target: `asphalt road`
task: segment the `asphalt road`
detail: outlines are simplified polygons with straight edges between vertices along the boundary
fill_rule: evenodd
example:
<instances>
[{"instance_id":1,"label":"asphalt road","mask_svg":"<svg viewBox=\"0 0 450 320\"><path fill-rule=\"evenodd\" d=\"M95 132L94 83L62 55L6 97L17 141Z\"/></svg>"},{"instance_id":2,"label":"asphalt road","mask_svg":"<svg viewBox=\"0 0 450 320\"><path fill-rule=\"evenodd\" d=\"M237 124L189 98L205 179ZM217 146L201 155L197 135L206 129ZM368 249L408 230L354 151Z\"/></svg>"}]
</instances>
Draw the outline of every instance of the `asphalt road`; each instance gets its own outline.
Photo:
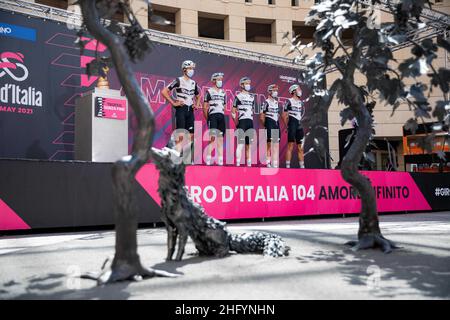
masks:
<instances>
[{"instance_id":1,"label":"asphalt road","mask_svg":"<svg viewBox=\"0 0 450 320\"><path fill-rule=\"evenodd\" d=\"M139 230L139 253L145 265L179 274L179 278L153 278L137 282L125 282L99 287L92 281L78 278L79 274L89 271L99 271L103 261L114 253L114 231L0 237L0 299L450 299L450 212L433 213L388 215L381 217L381 226L385 236L403 247L387 255L377 250L354 252L344 245L346 241L355 239L357 230L357 218L268 222L228 225L232 232L261 230L273 232L283 236L292 249L290 257L270 258L259 255L246 255L232 254L222 259L202 258L192 255L196 251L190 240L182 262L166 262L166 231L162 228Z\"/></svg>"}]
</instances>

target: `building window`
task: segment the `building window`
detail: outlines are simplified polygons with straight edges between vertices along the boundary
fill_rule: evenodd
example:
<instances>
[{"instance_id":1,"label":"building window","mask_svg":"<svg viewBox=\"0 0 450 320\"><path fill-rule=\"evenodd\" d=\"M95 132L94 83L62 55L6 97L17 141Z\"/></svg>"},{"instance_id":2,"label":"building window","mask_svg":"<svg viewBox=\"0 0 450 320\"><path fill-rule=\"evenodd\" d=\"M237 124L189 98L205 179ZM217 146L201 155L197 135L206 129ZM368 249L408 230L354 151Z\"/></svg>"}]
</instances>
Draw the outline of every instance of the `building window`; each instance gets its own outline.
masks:
<instances>
[{"instance_id":1,"label":"building window","mask_svg":"<svg viewBox=\"0 0 450 320\"><path fill-rule=\"evenodd\" d=\"M300 40L302 44L307 44L314 41L314 35L316 28L315 26L305 25L305 22L295 21L293 23L293 38L294 38L299 35L299 40Z\"/></svg>"},{"instance_id":2,"label":"building window","mask_svg":"<svg viewBox=\"0 0 450 320\"><path fill-rule=\"evenodd\" d=\"M246 3L252 3L252 0L245 0Z\"/></svg>"},{"instance_id":3,"label":"building window","mask_svg":"<svg viewBox=\"0 0 450 320\"><path fill-rule=\"evenodd\" d=\"M291 6L298 7L299 5L299 0L291 0Z\"/></svg>"},{"instance_id":4,"label":"building window","mask_svg":"<svg viewBox=\"0 0 450 320\"><path fill-rule=\"evenodd\" d=\"M114 20L122 23L125 22L125 16L122 8L120 6L118 9L111 18L111 20Z\"/></svg>"},{"instance_id":5,"label":"building window","mask_svg":"<svg viewBox=\"0 0 450 320\"><path fill-rule=\"evenodd\" d=\"M346 29L342 31L341 38L342 42L344 45L345 46L351 46L352 44L354 32L354 30L350 28L351 29Z\"/></svg>"},{"instance_id":6,"label":"building window","mask_svg":"<svg viewBox=\"0 0 450 320\"><path fill-rule=\"evenodd\" d=\"M315 26L307 25L303 22L299 21L293 21L293 39L298 35L300 35L299 39L302 44L307 44L314 41L314 35L316 28ZM344 45L351 45L354 33L353 29L349 28L342 31L341 38Z\"/></svg>"},{"instance_id":7,"label":"building window","mask_svg":"<svg viewBox=\"0 0 450 320\"><path fill-rule=\"evenodd\" d=\"M275 5L275 3L276 5L275 0L268 0L268 4L271 5Z\"/></svg>"},{"instance_id":8,"label":"building window","mask_svg":"<svg viewBox=\"0 0 450 320\"><path fill-rule=\"evenodd\" d=\"M171 7L167 6L152 4L152 9L154 14L161 17L171 23L164 25L158 24L153 22L149 12L148 27L150 29L172 33L176 33L176 15L178 8Z\"/></svg>"},{"instance_id":9,"label":"building window","mask_svg":"<svg viewBox=\"0 0 450 320\"><path fill-rule=\"evenodd\" d=\"M199 37L202 37L218 39L225 39L224 24L225 26L225 17L204 13L199 12L198 21L198 33Z\"/></svg>"},{"instance_id":10,"label":"building window","mask_svg":"<svg viewBox=\"0 0 450 320\"><path fill-rule=\"evenodd\" d=\"M35 2L39 4L46 5L51 7L55 7L55 8L67 10L68 6L68 0L36 0Z\"/></svg>"},{"instance_id":11,"label":"building window","mask_svg":"<svg viewBox=\"0 0 450 320\"><path fill-rule=\"evenodd\" d=\"M246 42L251 42L272 43L273 41L272 33L273 21L260 20L256 19L248 19L247 17L246 24Z\"/></svg>"},{"instance_id":12,"label":"building window","mask_svg":"<svg viewBox=\"0 0 450 320\"><path fill-rule=\"evenodd\" d=\"M176 33L175 26L176 13L174 12L170 12L157 10L153 9L153 14L161 17L170 22L170 24L165 25L157 24L152 21L150 15L149 17L148 24L148 28L151 29L166 32L172 33Z\"/></svg>"}]
</instances>

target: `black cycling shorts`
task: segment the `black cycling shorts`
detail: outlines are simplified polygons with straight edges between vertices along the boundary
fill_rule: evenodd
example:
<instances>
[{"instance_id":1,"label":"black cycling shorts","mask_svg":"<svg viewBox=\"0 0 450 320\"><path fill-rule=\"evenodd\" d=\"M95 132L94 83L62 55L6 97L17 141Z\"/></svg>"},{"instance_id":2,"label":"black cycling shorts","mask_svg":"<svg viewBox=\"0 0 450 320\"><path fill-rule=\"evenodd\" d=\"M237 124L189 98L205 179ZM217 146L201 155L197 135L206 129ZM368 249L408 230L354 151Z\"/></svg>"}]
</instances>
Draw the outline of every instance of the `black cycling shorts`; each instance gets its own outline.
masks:
<instances>
[{"instance_id":1,"label":"black cycling shorts","mask_svg":"<svg viewBox=\"0 0 450 320\"><path fill-rule=\"evenodd\" d=\"M254 135L253 124L253 120L247 119L240 119L238 123L237 128L242 130L238 136L238 143L240 144L244 144L244 142L248 145L253 141ZM253 130L249 130L250 129L251 129ZM249 131L247 132L248 129Z\"/></svg>"},{"instance_id":2,"label":"black cycling shorts","mask_svg":"<svg viewBox=\"0 0 450 320\"><path fill-rule=\"evenodd\" d=\"M300 121L292 117L289 117L288 126L288 142L296 142L297 144L301 144L304 136L304 132L303 129L300 124Z\"/></svg>"},{"instance_id":3,"label":"black cycling shorts","mask_svg":"<svg viewBox=\"0 0 450 320\"><path fill-rule=\"evenodd\" d=\"M184 129L190 132L190 133L194 133L194 115L193 108L194 107L190 106L182 105L184 106L176 107L175 110L176 129Z\"/></svg>"},{"instance_id":4,"label":"black cycling shorts","mask_svg":"<svg viewBox=\"0 0 450 320\"><path fill-rule=\"evenodd\" d=\"M266 117L265 120L265 126L267 133L267 142L271 142L275 142L275 143L280 141L280 136L279 123L276 121L270 118ZM277 139L274 141L272 139L272 134L274 135L274 139ZM276 133L276 130L278 130L278 133Z\"/></svg>"},{"instance_id":5,"label":"black cycling shorts","mask_svg":"<svg viewBox=\"0 0 450 320\"><path fill-rule=\"evenodd\" d=\"M210 130L210 135L215 135L219 134L219 135L223 136L225 132L225 118L224 114L220 113L214 113L208 115L208 126Z\"/></svg>"}]
</instances>

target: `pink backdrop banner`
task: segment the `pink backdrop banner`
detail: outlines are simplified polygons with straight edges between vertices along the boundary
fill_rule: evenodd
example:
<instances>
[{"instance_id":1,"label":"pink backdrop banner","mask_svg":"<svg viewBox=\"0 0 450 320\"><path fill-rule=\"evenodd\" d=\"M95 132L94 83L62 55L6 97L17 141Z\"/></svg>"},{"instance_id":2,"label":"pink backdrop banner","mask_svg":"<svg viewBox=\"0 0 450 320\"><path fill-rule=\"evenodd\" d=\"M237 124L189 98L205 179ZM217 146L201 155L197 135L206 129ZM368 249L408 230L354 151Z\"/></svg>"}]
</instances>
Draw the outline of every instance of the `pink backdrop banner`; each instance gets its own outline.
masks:
<instances>
[{"instance_id":1,"label":"pink backdrop banner","mask_svg":"<svg viewBox=\"0 0 450 320\"><path fill-rule=\"evenodd\" d=\"M360 201L354 193L351 187L342 178L339 170L303 169L278 169L210 166L187 166L186 171L186 186L192 198L203 206L210 216L220 219L236 219L291 216L358 213L360 209ZM362 173L371 179L377 198L377 204L379 212L431 210L430 206L408 172L392 172L370 171ZM136 174L136 179L151 197L160 205L160 200L157 190L159 172L153 164L147 164Z\"/></svg>"}]
</instances>

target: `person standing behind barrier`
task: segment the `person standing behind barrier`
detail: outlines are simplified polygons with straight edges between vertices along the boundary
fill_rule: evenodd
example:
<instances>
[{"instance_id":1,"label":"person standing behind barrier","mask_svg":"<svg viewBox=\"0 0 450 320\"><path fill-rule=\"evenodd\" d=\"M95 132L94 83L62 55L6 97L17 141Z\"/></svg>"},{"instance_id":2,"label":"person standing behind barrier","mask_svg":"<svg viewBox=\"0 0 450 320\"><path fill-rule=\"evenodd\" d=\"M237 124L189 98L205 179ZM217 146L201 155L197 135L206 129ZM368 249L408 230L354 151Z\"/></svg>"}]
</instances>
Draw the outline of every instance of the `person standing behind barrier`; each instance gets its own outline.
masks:
<instances>
[{"instance_id":1,"label":"person standing behind barrier","mask_svg":"<svg viewBox=\"0 0 450 320\"><path fill-rule=\"evenodd\" d=\"M194 101L195 103L195 109L201 108L200 89L195 81L192 79L196 65L193 61L187 60L182 63L181 69L182 68L183 75L177 78L161 91L164 97L175 109L176 129L184 129L189 132L191 140L191 153L190 158L186 160L192 163L193 151L194 119ZM181 153L181 143L183 140L183 134L177 134L179 135L175 138L177 151ZM171 91L175 89L175 94L176 100L173 100L171 96Z\"/></svg>"},{"instance_id":2,"label":"person standing behind barrier","mask_svg":"<svg viewBox=\"0 0 450 320\"><path fill-rule=\"evenodd\" d=\"M302 144L304 135L303 129L301 125L301 120L304 114L304 108L303 103L300 99L302 92L299 85L295 84L289 88L289 92L292 96L286 103L284 107L283 120L287 128L288 134L288 146L286 154L286 168L290 168L292 156L292 152L295 144L297 144L298 150L298 154L299 164L300 168L304 168L304 163L303 148Z\"/></svg>"},{"instance_id":3,"label":"person standing behind barrier","mask_svg":"<svg viewBox=\"0 0 450 320\"><path fill-rule=\"evenodd\" d=\"M256 100L254 95L250 94L251 86L251 81L249 77L242 77L239 82L241 90L236 96L233 102L232 118L234 119L238 132L238 144L236 152L236 162L237 166L240 166L242 151L245 142L245 156L249 167L252 165L250 149L250 145L254 138L253 115L253 111L256 106Z\"/></svg>"},{"instance_id":4,"label":"person standing behind barrier","mask_svg":"<svg viewBox=\"0 0 450 320\"><path fill-rule=\"evenodd\" d=\"M226 128L224 114L226 103L226 96L225 91L222 89L224 73L214 73L211 78L214 86L206 91L204 98L204 103L203 110L205 118L207 121L210 132L210 142L208 146L206 162L207 166L211 164L211 159L212 145L217 137L217 147L218 163L221 167L223 164L223 136Z\"/></svg>"},{"instance_id":5,"label":"person standing behind barrier","mask_svg":"<svg viewBox=\"0 0 450 320\"><path fill-rule=\"evenodd\" d=\"M280 136L279 125L279 115L280 113L278 99L278 87L275 83L268 86L268 98L264 103L262 107L262 111L260 115L260 120L262 125L266 128L267 136L267 167L270 167L272 162L273 167L277 168L278 164L279 154L278 155L279 147ZM272 146L274 151L272 154Z\"/></svg>"}]
</instances>

